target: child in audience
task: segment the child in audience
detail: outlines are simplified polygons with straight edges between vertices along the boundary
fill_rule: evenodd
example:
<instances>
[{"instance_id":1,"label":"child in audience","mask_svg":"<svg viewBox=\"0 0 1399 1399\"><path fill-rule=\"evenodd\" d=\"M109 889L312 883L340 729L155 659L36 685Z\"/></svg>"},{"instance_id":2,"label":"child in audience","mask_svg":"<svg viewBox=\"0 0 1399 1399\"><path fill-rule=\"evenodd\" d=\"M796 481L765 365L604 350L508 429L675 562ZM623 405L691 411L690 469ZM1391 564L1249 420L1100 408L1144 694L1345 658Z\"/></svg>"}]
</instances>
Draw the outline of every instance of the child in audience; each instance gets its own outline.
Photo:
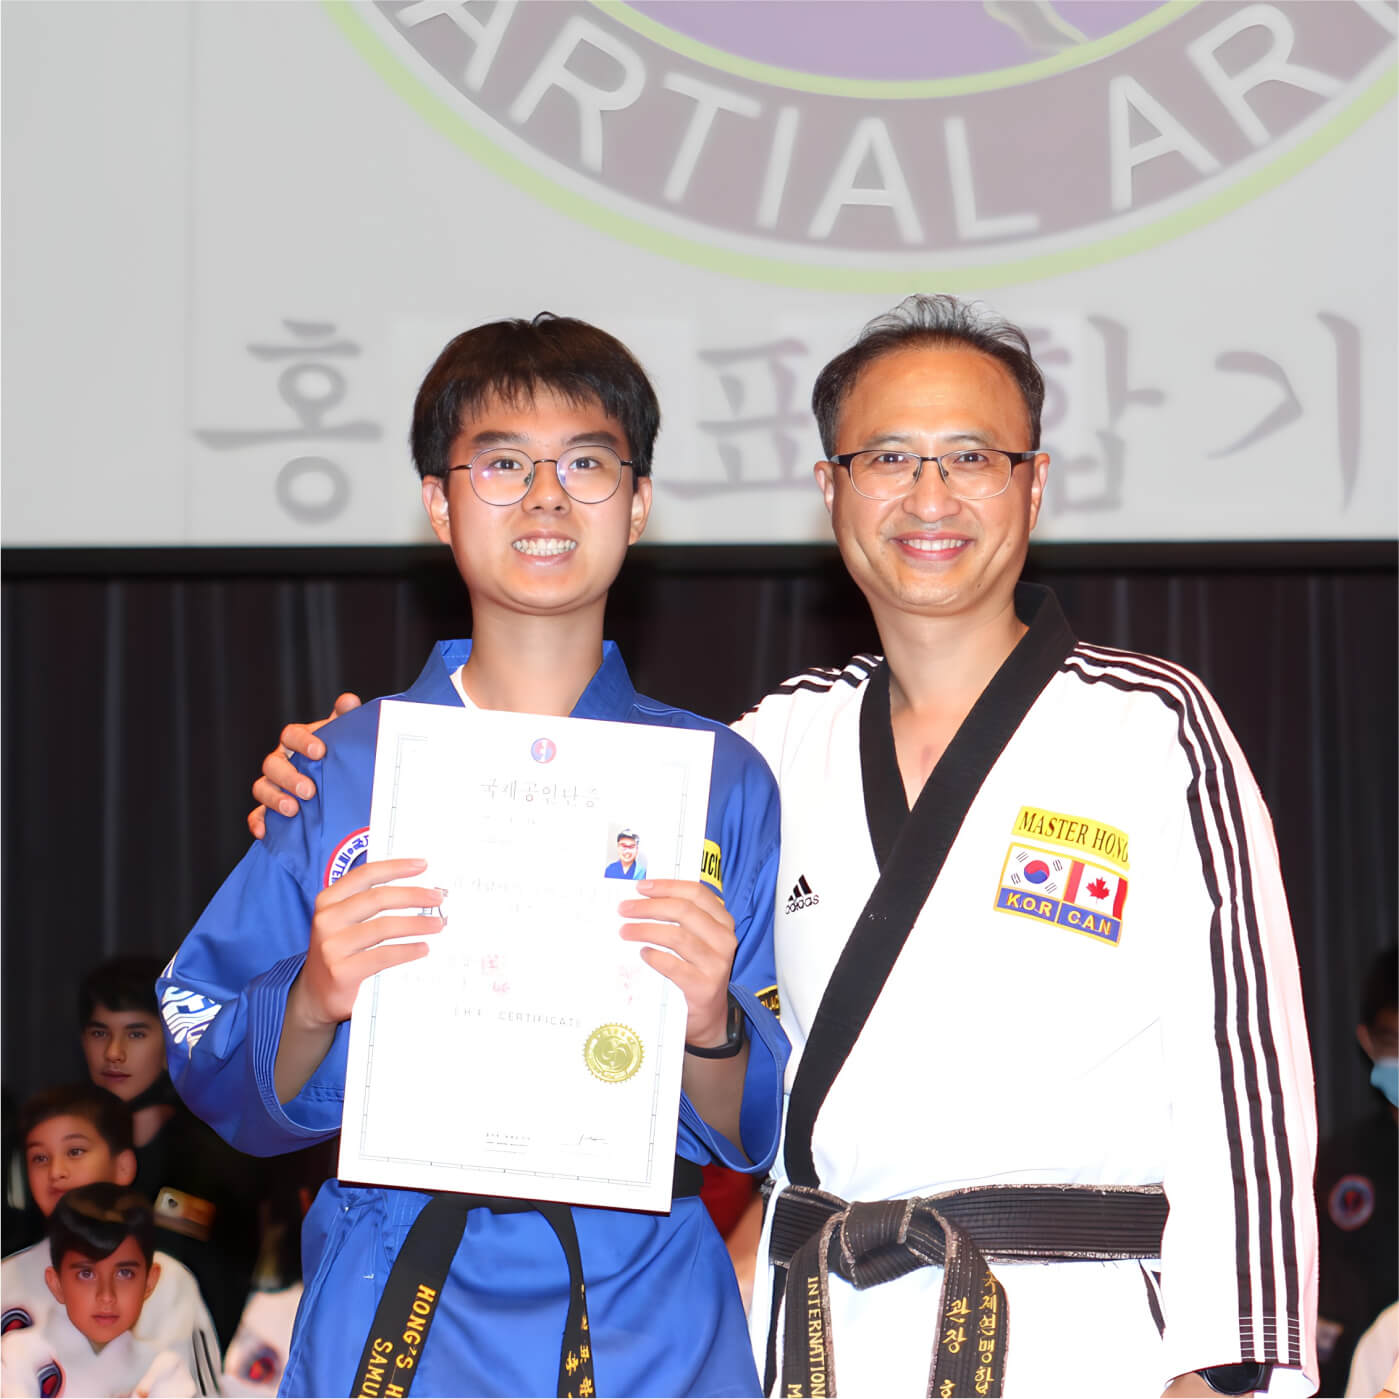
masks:
<instances>
[{"instance_id":1,"label":"child in audience","mask_svg":"<svg viewBox=\"0 0 1399 1399\"><path fill-rule=\"evenodd\" d=\"M53 1088L29 1100L21 1109L19 1121L30 1191L42 1215L48 1219L68 1192L99 1182L122 1188L133 1185L137 1169L129 1107L111 1094L89 1083ZM195 1394L219 1394L223 1378L217 1334L192 1273L175 1259L157 1251L152 1290L135 1327L135 1339L155 1350L175 1350L196 1380ZM7 1335L24 1329L44 1329L57 1304L46 1277L51 1261L47 1240L6 1258L0 1266L0 1289L4 1307L0 1328Z\"/></svg>"},{"instance_id":2,"label":"child in audience","mask_svg":"<svg viewBox=\"0 0 1399 1399\"><path fill-rule=\"evenodd\" d=\"M194 1396L198 1390L180 1355L134 1334L145 1306L160 1281L161 1266L154 1256L155 1223L151 1203L136 1191L111 1182L97 1182L65 1191L56 1201L48 1221L49 1266L45 1270L45 1284L59 1306L50 1310L41 1325L16 1329L0 1338L0 1389L5 1395Z\"/></svg>"},{"instance_id":3,"label":"child in audience","mask_svg":"<svg viewBox=\"0 0 1399 1399\"><path fill-rule=\"evenodd\" d=\"M162 1247L193 1271L217 1330L220 1349L231 1341L249 1291L259 1247L258 1205L264 1190L264 1163L233 1150L180 1102L167 1073L163 1033L154 988L163 964L154 957L131 956L110 960L91 971L81 982L78 1011L82 1047L92 1082L121 1098L131 1110L137 1169L134 1185L154 1202Z\"/></svg>"}]
</instances>

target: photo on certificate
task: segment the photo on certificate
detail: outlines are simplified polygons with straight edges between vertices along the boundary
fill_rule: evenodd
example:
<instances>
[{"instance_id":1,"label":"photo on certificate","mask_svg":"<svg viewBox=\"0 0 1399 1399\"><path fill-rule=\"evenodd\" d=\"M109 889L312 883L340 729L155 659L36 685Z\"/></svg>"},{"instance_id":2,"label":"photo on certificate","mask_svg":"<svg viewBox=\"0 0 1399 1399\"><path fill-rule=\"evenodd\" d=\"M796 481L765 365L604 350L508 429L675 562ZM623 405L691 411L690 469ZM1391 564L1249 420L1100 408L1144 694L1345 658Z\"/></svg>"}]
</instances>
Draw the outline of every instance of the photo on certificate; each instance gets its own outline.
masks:
<instances>
[{"instance_id":1,"label":"photo on certificate","mask_svg":"<svg viewBox=\"0 0 1399 1399\"><path fill-rule=\"evenodd\" d=\"M363 984L352 1015L340 1163L341 1178L372 1183L651 1210L669 1209L686 1014L683 994L640 958L640 945L621 941L623 883L648 877L696 879L701 865L713 737L705 732L387 701L381 710L370 833L370 859L423 857L429 868L412 881L444 888L448 924L421 960L382 973Z\"/></svg>"},{"instance_id":2,"label":"photo on certificate","mask_svg":"<svg viewBox=\"0 0 1399 1399\"><path fill-rule=\"evenodd\" d=\"M647 877L647 858L638 833L630 824L616 825L614 836L610 836L608 848L609 860L603 869L604 877L611 879L640 880ZM609 824L609 833L614 829Z\"/></svg>"}]
</instances>

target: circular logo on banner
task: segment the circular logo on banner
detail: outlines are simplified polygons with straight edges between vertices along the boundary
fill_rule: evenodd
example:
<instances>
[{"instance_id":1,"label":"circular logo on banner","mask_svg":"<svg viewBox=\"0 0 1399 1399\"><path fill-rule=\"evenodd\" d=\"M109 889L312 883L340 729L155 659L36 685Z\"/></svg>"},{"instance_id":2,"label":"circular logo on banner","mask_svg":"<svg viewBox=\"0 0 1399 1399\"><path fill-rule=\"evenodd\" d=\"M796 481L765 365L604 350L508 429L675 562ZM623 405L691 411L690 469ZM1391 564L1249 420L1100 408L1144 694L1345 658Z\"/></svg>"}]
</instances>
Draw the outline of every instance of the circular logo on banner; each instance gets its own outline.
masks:
<instances>
[{"instance_id":1,"label":"circular logo on banner","mask_svg":"<svg viewBox=\"0 0 1399 1399\"><path fill-rule=\"evenodd\" d=\"M1352 1231L1361 1227L1370 1219L1374 1211L1375 1197L1374 1186L1369 1178L1358 1174L1350 1174L1339 1179L1328 1196L1328 1212L1333 1222L1342 1230Z\"/></svg>"},{"instance_id":2,"label":"circular logo on banner","mask_svg":"<svg viewBox=\"0 0 1399 1399\"><path fill-rule=\"evenodd\" d=\"M531 756L536 763L545 764L552 762L557 753L556 744L550 739L542 737L533 742L530 750Z\"/></svg>"},{"instance_id":3,"label":"circular logo on banner","mask_svg":"<svg viewBox=\"0 0 1399 1399\"><path fill-rule=\"evenodd\" d=\"M644 1056L644 1046L636 1032L622 1024L613 1023L604 1025L591 1032L584 1046L584 1061L590 1073L603 1082L612 1083L624 1082L634 1076L641 1066Z\"/></svg>"},{"instance_id":4,"label":"circular logo on banner","mask_svg":"<svg viewBox=\"0 0 1399 1399\"><path fill-rule=\"evenodd\" d=\"M1267 190L1317 158L1395 94L1395 16L1385 5L1320 5L1302 0L1042 0L1037 4L971 0L948 3L663 3L376 0L369 11L337 4L330 12L387 80L439 129L493 169L564 212L654 251L736 275L827 289L904 290L918 273L932 275L944 290L1034 279L1132 252L1188 230Z\"/></svg>"}]
</instances>

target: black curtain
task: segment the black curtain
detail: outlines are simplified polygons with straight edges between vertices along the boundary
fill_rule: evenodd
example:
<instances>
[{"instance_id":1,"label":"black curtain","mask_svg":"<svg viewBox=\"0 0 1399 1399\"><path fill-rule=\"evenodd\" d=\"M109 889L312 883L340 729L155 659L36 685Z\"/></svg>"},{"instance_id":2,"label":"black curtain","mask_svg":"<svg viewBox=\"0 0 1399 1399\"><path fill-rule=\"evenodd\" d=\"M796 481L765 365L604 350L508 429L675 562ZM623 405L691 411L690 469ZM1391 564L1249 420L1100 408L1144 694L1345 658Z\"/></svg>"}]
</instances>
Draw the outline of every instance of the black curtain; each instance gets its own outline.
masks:
<instances>
[{"instance_id":1,"label":"black curtain","mask_svg":"<svg viewBox=\"0 0 1399 1399\"><path fill-rule=\"evenodd\" d=\"M470 634L465 594L444 551L368 550L7 551L3 589L3 1080L18 1097L77 1072L75 982L91 964L122 951L169 955L245 847L249 781L284 720L322 715L339 689L391 693L411 682L435 638ZM1363 1110L1371 1094L1353 1037L1358 984L1371 956L1395 935L1396 611L1394 548L1388 545L1128 547L1045 546L1032 554L1029 576L1056 588L1077 634L1088 640L1166 655L1196 671L1213 690L1249 758L1272 812L1295 921L1324 1131ZM878 643L865 605L830 548L663 548L633 552L612 595L607 633L622 645L638 688L701 712L732 718L773 684L809 664L835 664Z\"/></svg>"}]
</instances>

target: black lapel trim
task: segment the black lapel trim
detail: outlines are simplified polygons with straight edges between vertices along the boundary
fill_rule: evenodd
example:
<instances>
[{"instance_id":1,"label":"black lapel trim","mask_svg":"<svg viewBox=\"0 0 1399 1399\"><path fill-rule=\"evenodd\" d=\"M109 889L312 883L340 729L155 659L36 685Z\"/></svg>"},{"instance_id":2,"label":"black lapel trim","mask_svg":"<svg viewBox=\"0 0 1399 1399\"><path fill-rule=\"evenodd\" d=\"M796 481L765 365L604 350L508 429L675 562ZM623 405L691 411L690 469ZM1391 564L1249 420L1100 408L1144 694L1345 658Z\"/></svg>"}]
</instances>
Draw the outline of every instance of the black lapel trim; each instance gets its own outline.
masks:
<instances>
[{"instance_id":1,"label":"black lapel trim","mask_svg":"<svg viewBox=\"0 0 1399 1399\"><path fill-rule=\"evenodd\" d=\"M890 855L830 978L815 1016L790 1097L785 1150L787 1178L796 1185L820 1186L812 1154L812 1135L819 1110L856 1041L933 886L969 808L992 767L1037 698L1076 645L1055 597L1045 589L1022 584L1016 589L1016 610L1030 628L988 684L928 779L892 847Z\"/></svg>"},{"instance_id":2,"label":"black lapel trim","mask_svg":"<svg viewBox=\"0 0 1399 1399\"><path fill-rule=\"evenodd\" d=\"M888 862L898 836L909 816L909 808L898 765L891 723L889 670L882 664L872 673L861 703L859 723L860 757L865 810L871 844L881 873Z\"/></svg>"}]
</instances>

